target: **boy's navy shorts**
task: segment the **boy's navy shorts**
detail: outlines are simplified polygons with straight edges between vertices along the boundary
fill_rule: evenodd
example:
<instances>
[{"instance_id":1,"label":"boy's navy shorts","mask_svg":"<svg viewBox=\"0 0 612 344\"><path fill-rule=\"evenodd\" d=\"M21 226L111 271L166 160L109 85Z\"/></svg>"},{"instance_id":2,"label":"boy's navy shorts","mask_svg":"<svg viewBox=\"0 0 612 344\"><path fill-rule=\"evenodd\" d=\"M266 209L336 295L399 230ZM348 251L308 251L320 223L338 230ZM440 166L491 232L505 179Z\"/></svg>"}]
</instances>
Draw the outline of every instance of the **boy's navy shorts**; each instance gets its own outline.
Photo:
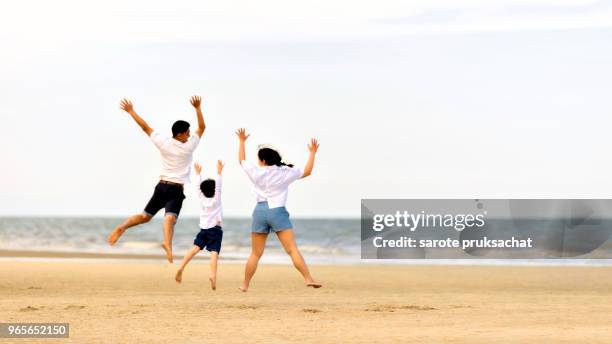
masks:
<instances>
[{"instance_id":1,"label":"boy's navy shorts","mask_svg":"<svg viewBox=\"0 0 612 344\"><path fill-rule=\"evenodd\" d=\"M177 184L167 184L159 182L156 186L153 195L144 209L144 213L152 217L161 209L165 207L165 215L173 215L178 218L185 197L182 186Z\"/></svg>"},{"instance_id":2,"label":"boy's navy shorts","mask_svg":"<svg viewBox=\"0 0 612 344\"><path fill-rule=\"evenodd\" d=\"M202 229L197 235L194 241L194 245L199 246L202 251L205 247L209 252L220 252L223 235L222 227L218 226L206 229Z\"/></svg>"}]
</instances>

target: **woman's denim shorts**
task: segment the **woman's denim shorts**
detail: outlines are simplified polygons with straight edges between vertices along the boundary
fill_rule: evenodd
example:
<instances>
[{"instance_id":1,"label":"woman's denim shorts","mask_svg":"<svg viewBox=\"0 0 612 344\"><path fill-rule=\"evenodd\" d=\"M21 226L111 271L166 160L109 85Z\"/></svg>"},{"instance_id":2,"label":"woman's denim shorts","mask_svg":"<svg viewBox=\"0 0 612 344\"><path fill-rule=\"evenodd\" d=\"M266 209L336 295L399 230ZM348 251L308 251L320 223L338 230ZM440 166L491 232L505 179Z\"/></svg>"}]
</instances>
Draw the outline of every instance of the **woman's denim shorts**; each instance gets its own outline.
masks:
<instances>
[{"instance_id":1,"label":"woman's denim shorts","mask_svg":"<svg viewBox=\"0 0 612 344\"><path fill-rule=\"evenodd\" d=\"M289 218L289 214L285 207L269 208L268 204L265 200L264 202L258 202L252 214L252 233L262 233L267 234L271 232L277 232L286 229L291 229L293 226Z\"/></svg>"}]
</instances>

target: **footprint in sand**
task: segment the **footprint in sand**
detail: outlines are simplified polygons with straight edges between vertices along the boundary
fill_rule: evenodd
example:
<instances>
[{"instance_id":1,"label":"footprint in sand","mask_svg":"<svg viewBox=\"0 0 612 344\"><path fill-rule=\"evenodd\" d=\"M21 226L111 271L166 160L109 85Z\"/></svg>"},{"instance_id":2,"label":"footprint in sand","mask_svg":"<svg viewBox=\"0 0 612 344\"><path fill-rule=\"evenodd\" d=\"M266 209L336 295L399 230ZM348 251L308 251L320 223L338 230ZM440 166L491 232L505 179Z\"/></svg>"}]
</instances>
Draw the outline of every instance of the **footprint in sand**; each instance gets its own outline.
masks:
<instances>
[{"instance_id":1,"label":"footprint in sand","mask_svg":"<svg viewBox=\"0 0 612 344\"><path fill-rule=\"evenodd\" d=\"M34 311L40 310L40 309L44 307L37 308L32 306L28 306L20 309L21 312Z\"/></svg>"},{"instance_id":2,"label":"footprint in sand","mask_svg":"<svg viewBox=\"0 0 612 344\"><path fill-rule=\"evenodd\" d=\"M427 306L409 305L405 306L401 306L397 308L400 309L405 309L414 310L425 311L432 310L436 310L438 309L433 307Z\"/></svg>"},{"instance_id":3,"label":"footprint in sand","mask_svg":"<svg viewBox=\"0 0 612 344\"><path fill-rule=\"evenodd\" d=\"M69 305L64 308L66 310L76 310L85 308L87 306L79 305Z\"/></svg>"},{"instance_id":4,"label":"footprint in sand","mask_svg":"<svg viewBox=\"0 0 612 344\"><path fill-rule=\"evenodd\" d=\"M250 309L254 310L258 308L257 306L248 305L242 304L243 305L239 305L234 308L243 309Z\"/></svg>"},{"instance_id":5,"label":"footprint in sand","mask_svg":"<svg viewBox=\"0 0 612 344\"><path fill-rule=\"evenodd\" d=\"M412 305L402 305L398 306L392 305L377 305L370 308L365 309L365 311L378 312L394 312L397 310L411 310L424 311L437 310L437 308L432 307L428 306Z\"/></svg>"},{"instance_id":6,"label":"footprint in sand","mask_svg":"<svg viewBox=\"0 0 612 344\"><path fill-rule=\"evenodd\" d=\"M308 313L318 313L322 312L321 310L309 308L306 308L302 310L303 312Z\"/></svg>"}]
</instances>

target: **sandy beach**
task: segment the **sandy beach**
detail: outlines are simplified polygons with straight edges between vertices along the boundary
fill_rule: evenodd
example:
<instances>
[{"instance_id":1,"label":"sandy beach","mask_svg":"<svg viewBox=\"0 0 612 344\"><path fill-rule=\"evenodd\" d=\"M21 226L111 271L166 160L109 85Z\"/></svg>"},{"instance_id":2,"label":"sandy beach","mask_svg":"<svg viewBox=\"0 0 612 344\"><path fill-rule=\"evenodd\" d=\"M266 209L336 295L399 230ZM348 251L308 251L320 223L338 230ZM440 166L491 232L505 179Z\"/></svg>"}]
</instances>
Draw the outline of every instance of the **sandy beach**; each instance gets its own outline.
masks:
<instances>
[{"instance_id":1,"label":"sandy beach","mask_svg":"<svg viewBox=\"0 0 612 344\"><path fill-rule=\"evenodd\" d=\"M1 261L0 268L1 322L69 322L71 327L70 339L46 339L45 343L59 342L96 343L284 343L288 342L339 343L343 342L482 343L500 342L509 343L611 343L612 336L612 267L498 267L444 266L312 266L313 273L325 286L317 291L305 287L291 266L261 265L248 294L237 291L242 274L242 264L220 264L218 291L210 290L207 280L207 264L203 262L190 265L180 286L172 279L177 264L108 261L90 262L35 262ZM25 338L13 342L29 342Z\"/></svg>"}]
</instances>

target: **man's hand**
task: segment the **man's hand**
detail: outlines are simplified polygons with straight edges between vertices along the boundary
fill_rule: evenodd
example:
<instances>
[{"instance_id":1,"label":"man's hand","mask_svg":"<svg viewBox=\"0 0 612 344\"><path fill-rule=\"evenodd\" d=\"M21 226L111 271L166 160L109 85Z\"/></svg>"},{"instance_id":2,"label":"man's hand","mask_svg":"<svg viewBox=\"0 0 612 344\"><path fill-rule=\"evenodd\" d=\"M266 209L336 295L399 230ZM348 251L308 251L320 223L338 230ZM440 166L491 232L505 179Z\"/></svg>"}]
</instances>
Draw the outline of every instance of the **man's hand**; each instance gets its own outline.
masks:
<instances>
[{"instance_id":1,"label":"man's hand","mask_svg":"<svg viewBox=\"0 0 612 344\"><path fill-rule=\"evenodd\" d=\"M190 102L193 107L197 109L200 108L201 104L201 97L199 96L192 96L190 100Z\"/></svg>"},{"instance_id":2,"label":"man's hand","mask_svg":"<svg viewBox=\"0 0 612 344\"><path fill-rule=\"evenodd\" d=\"M133 111L133 105L130 100L123 98L120 103L120 108L125 111L125 112L130 113Z\"/></svg>"},{"instance_id":3,"label":"man's hand","mask_svg":"<svg viewBox=\"0 0 612 344\"><path fill-rule=\"evenodd\" d=\"M236 133L238 137L241 142L245 142L248 138L250 135L251 134L247 134L245 129L243 128L241 128L237 130Z\"/></svg>"},{"instance_id":4,"label":"man's hand","mask_svg":"<svg viewBox=\"0 0 612 344\"><path fill-rule=\"evenodd\" d=\"M149 127L145 120L144 120L136 113L130 100L124 98L120 102L120 108L131 115L131 116L134 120L146 134L150 136L153 131L154 130L150 127Z\"/></svg>"},{"instance_id":5,"label":"man's hand","mask_svg":"<svg viewBox=\"0 0 612 344\"><path fill-rule=\"evenodd\" d=\"M312 138L310 143L308 146L308 151L309 149L310 153L315 154L317 151L319 147L318 139Z\"/></svg>"},{"instance_id":6,"label":"man's hand","mask_svg":"<svg viewBox=\"0 0 612 344\"><path fill-rule=\"evenodd\" d=\"M198 127L195 132L196 135L201 138L203 134L206 127L204 120L203 115L201 108L201 97L195 95L190 98L190 101L191 105L195 108L197 116L198 122Z\"/></svg>"},{"instance_id":7,"label":"man's hand","mask_svg":"<svg viewBox=\"0 0 612 344\"><path fill-rule=\"evenodd\" d=\"M195 163L194 164L194 168L197 174L200 175L202 170L202 166L197 162Z\"/></svg>"},{"instance_id":8,"label":"man's hand","mask_svg":"<svg viewBox=\"0 0 612 344\"><path fill-rule=\"evenodd\" d=\"M220 176L222 173L222 171L225 165L223 164L222 160L218 160L217 163L217 171Z\"/></svg>"}]
</instances>

